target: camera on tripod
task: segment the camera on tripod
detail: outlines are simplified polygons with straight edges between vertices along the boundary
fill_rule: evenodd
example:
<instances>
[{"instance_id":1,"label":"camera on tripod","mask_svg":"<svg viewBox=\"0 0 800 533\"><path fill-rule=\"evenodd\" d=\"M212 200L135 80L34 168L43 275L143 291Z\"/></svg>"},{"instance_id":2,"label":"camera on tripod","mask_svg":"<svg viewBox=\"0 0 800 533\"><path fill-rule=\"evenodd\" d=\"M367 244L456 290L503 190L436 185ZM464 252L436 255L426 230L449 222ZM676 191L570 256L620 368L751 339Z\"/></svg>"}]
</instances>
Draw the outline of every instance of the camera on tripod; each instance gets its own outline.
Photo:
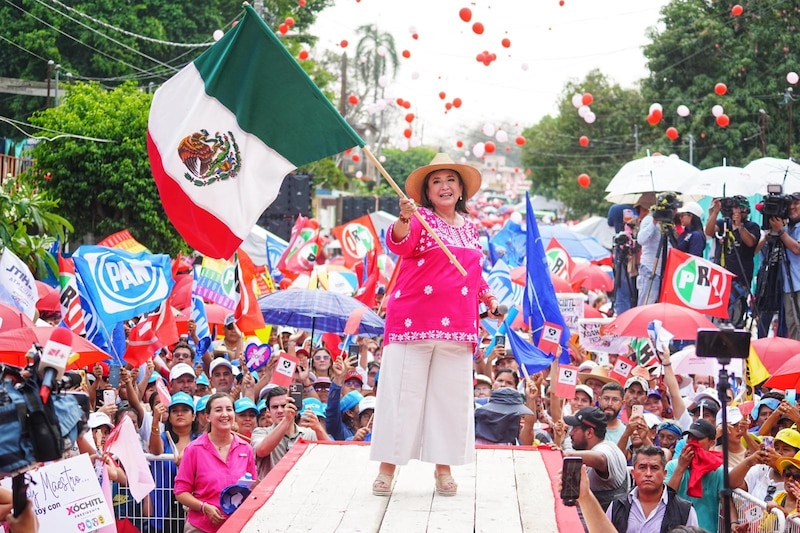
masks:
<instances>
[{"instance_id":1,"label":"camera on tripod","mask_svg":"<svg viewBox=\"0 0 800 533\"><path fill-rule=\"evenodd\" d=\"M658 196L656 202L652 208L652 216L655 221L663 223L674 223L674 220L679 208L684 204L678 199L676 193L669 193L664 193Z\"/></svg>"},{"instance_id":2,"label":"camera on tripod","mask_svg":"<svg viewBox=\"0 0 800 533\"><path fill-rule=\"evenodd\" d=\"M720 199L720 212L724 218L732 218L733 214L733 209L737 207L741 207L741 199L737 196L732 197L724 197Z\"/></svg>"},{"instance_id":3,"label":"camera on tripod","mask_svg":"<svg viewBox=\"0 0 800 533\"><path fill-rule=\"evenodd\" d=\"M783 195L783 188L781 184L768 184L767 189L768 195L764 196L762 202L756 206L757 210L762 214L762 224L761 228L764 230L770 230L769 219L773 217L784 219L789 219L789 209L794 199L794 195Z\"/></svg>"}]
</instances>

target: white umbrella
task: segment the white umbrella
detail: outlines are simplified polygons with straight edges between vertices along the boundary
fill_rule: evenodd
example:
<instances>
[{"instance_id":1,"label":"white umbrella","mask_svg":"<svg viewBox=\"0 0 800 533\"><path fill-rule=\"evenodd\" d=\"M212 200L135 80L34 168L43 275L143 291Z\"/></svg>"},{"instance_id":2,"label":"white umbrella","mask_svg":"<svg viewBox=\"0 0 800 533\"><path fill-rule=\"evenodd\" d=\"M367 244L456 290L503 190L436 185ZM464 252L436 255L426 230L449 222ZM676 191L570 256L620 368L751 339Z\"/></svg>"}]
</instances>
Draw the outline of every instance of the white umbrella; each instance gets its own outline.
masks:
<instances>
[{"instance_id":1,"label":"white umbrella","mask_svg":"<svg viewBox=\"0 0 800 533\"><path fill-rule=\"evenodd\" d=\"M719 166L700 171L688 179L682 186L682 192L686 195L696 197L708 196L713 198L728 197L739 195L748 197L760 192L761 185L745 170L739 167L731 166Z\"/></svg>"},{"instance_id":2,"label":"white umbrella","mask_svg":"<svg viewBox=\"0 0 800 533\"><path fill-rule=\"evenodd\" d=\"M766 193L766 184L782 184L784 193L789 193L800 191L800 165L789 159L781 159L769 157L765 157L754 160L743 168L750 174L759 185L759 192Z\"/></svg>"},{"instance_id":3,"label":"white umbrella","mask_svg":"<svg viewBox=\"0 0 800 533\"><path fill-rule=\"evenodd\" d=\"M675 157L658 156L649 156L626 163L611 180L605 189L608 194L606 200L616 202L628 195L636 193L673 191L674 192L681 192L678 187L683 184L693 175L698 172L697 168Z\"/></svg>"}]
</instances>

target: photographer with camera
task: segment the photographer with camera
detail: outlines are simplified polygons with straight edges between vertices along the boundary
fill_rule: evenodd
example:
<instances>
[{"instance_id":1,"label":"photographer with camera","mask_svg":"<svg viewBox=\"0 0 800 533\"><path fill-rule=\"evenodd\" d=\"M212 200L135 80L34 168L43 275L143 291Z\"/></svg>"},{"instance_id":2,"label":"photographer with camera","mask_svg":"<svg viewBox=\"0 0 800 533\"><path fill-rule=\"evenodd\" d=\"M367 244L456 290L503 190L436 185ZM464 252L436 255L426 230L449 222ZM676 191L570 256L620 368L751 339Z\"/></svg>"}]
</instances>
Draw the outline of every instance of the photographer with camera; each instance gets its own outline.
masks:
<instances>
[{"instance_id":1,"label":"photographer with camera","mask_svg":"<svg viewBox=\"0 0 800 533\"><path fill-rule=\"evenodd\" d=\"M637 278L638 306L656 303L660 295L663 272L669 247L676 244L674 222L676 211L682 204L673 193L663 193L658 196L649 213L641 221L637 241L641 248L641 252Z\"/></svg>"},{"instance_id":2,"label":"photographer with camera","mask_svg":"<svg viewBox=\"0 0 800 533\"><path fill-rule=\"evenodd\" d=\"M748 200L743 196L714 198L709 209L709 217L705 226L705 234L716 242L714 262L723 267L736 276L733 281L729 305L729 318L734 327L742 327L747 306L747 296L751 293L750 289L754 270L754 257L760 234L759 225L747 219L751 209Z\"/></svg>"},{"instance_id":3,"label":"photographer with camera","mask_svg":"<svg viewBox=\"0 0 800 533\"><path fill-rule=\"evenodd\" d=\"M614 228L615 234L612 247L615 285L613 295L615 314L621 314L634 306L637 298L635 291L636 263L638 256L639 249L635 239L635 230L640 219L639 210L642 202L641 196L636 205L624 204L615 204L609 210L607 220L608 225Z\"/></svg>"},{"instance_id":4,"label":"photographer with camera","mask_svg":"<svg viewBox=\"0 0 800 533\"><path fill-rule=\"evenodd\" d=\"M770 233L766 238L776 237L785 250L783 277L783 306L786 326L788 330L789 337L795 340L800 340L800 241L800 204L800 193L794 193L786 196L791 202L788 207L788 225L783 217L773 216L769 218Z\"/></svg>"}]
</instances>

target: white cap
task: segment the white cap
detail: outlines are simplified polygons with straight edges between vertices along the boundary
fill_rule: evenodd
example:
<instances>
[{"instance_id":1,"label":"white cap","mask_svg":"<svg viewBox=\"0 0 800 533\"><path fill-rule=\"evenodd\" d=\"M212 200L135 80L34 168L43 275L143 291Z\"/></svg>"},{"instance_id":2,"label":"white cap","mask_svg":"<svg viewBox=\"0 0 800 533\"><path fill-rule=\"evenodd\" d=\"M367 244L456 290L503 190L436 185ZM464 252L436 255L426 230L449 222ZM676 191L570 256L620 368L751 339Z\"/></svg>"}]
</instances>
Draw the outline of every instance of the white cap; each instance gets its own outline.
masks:
<instances>
[{"instance_id":1,"label":"white cap","mask_svg":"<svg viewBox=\"0 0 800 533\"><path fill-rule=\"evenodd\" d=\"M703 210L701 206L696 202L691 201L689 202L685 202L682 207L678 209L678 213L690 213L695 215L702 220L703 216Z\"/></svg>"},{"instance_id":2,"label":"white cap","mask_svg":"<svg viewBox=\"0 0 800 533\"><path fill-rule=\"evenodd\" d=\"M209 373L212 374L216 368L222 365L227 366L233 374L233 367L230 361L223 357L218 357L213 359L210 365L209 369Z\"/></svg>"},{"instance_id":3,"label":"white cap","mask_svg":"<svg viewBox=\"0 0 800 533\"><path fill-rule=\"evenodd\" d=\"M105 425L110 427L110 429L114 427L112 422L108 415L102 412L92 412L89 416L88 420L88 424L91 429L95 429Z\"/></svg>"},{"instance_id":4,"label":"white cap","mask_svg":"<svg viewBox=\"0 0 800 533\"><path fill-rule=\"evenodd\" d=\"M583 384L580 384L576 386L576 392L579 391L583 392L589 396L590 400L590 401L594 401L593 389L587 385Z\"/></svg>"},{"instance_id":5,"label":"white cap","mask_svg":"<svg viewBox=\"0 0 800 533\"><path fill-rule=\"evenodd\" d=\"M173 366L170 372L170 381L173 381L184 375L190 375L195 378L195 373L192 367L185 363L178 363Z\"/></svg>"},{"instance_id":6,"label":"white cap","mask_svg":"<svg viewBox=\"0 0 800 533\"><path fill-rule=\"evenodd\" d=\"M278 334L279 336L283 334L284 333L294 334L296 333L296 329L292 327L288 326L280 326L278 329Z\"/></svg>"},{"instance_id":7,"label":"white cap","mask_svg":"<svg viewBox=\"0 0 800 533\"><path fill-rule=\"evenodd\" d=\"M476 374L475 379L478 382L482 382L487 384L491 387L493 384L491 378L483 374Z\"/></svg>"},{"instance_id":8,"label":"white cap","mask_svg":"<svg viewBox=\"0 0 800 533\"><path fill-rule=\"evenodd\" d=\"M648 428L651 429L655 426L659 425L661 423L661 419L656 415L652 413L648 412L644 412L643 417Z\"/></svg>"},{"instance_id":9,"label":"white cap","mask_svg":"<svg viewBox=\"0 0 800 533\"><path fill-rule=\"evenodd\" d=\"M731 425L735 425L739 423L743 418L741 411L738 407L728 406L726 407L727 415L727 423ZM722 425L722 409L716 414L716 425Z\"/></svg>"},{"instance_id":10,"label":"white cap","mask_svg":"<svg viewBox=\"0 0 800 533\"><path fill-rule=\"evenodd\" d=\"M589 360L587 359L579 365L578 370L579 372L583 372L587 373L591 372L592 369L598 366L599 366L595 361Z\"/></svg>"},{"instance_id":11,"label":"white cap","mask_svg":"<svg viewBox=\"0 0 800 533\"><path fill-rule=\"evenodd\" d=\"M363 413L366 409L375 409L376 405L376 396L366 396L360 401L358 405L359 409L359 414Z\"/></svg>"}]
</instances>

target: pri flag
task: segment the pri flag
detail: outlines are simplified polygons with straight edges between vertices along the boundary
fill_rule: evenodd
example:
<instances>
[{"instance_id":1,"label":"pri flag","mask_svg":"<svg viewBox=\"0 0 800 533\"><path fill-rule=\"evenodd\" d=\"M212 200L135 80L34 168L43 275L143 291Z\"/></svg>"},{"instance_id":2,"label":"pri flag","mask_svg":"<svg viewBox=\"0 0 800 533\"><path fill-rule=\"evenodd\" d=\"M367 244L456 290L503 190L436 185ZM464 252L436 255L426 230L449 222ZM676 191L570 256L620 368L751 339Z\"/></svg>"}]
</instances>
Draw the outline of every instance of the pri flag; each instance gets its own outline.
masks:
<instances>
[{"instance_id":1,"label":"pri flag","mask_svg":"<svg viewBox=\"0 0 800 533\"><path fill-rule=\"evenodd\" d=\"M380 240L376 232L370 216L366 215L349 222L333 228L331 232L335 238L339 241L345 262L345 266L349 268L361 261L370 251L376 250L378 254L382 253L382 248Z\"/></svg>"},{"instance_id":2,"label":"pri flag","mask_svg":"<svg viewBox=\"0 0 800 533\"><path fill-rule=\"evenodd\" d=\"M668 256L660 301L671 303L695 310L703 314L725 319L729 318L728 305L733 275L724 268L702 258L685 253L671 248Z\"/></svg>"},{"instance_id":3,"label":"pri flag","mask_svg":"<svg viewBox=\"0 0 800 533\"><path fill-rule=\"evenodd\" d=\"M148 122L148 150L152 171L167 215L187 243L205 255L217 258L230 258L249 233L264 210L276 199L284 177L297 167L357 146L364 146L364 142L345 121L252 7L246 4L243 19L218 42L165 83L154 95Z\"/></svg>"},{"instance_id":4,"label":"pri flag","mask_svg":"<svg viewBox=\"0 0 800 533\"><path fill-rule=\"evenodd\" d=\"M78 335L84 335L86 331L84 320L84 316L80 301L74 266L72 258L67 258L59 254L58 261L60 274L59 278L61 290L61 297L60 295L62 321L64 325Z\"/></svg>"},{"instance_id":5,"label":"pri flag","mask_svg":"<svg viewBox=\"0 0 800 533\"><path fill-rule=\"evenodd\" d=\"M527 214L527 239L526 243L527 257L526 274L527 278L524 296L524 316L530 327L534 341L538 344L546 321L562 328L562 332L566 332L568 328L560 310L559 304L550 275L534 211L531 204L529 196L526 192ZM562 352L558 363L569 364L570 360L568 342L569 335L562 335L560 342Z\"/></svg>"},{"instance_id":6,"label":"pri flag","mask_svg":"<svg viewBox=\"0 0 800 533\"><path fill-rule=\"evenodd\" d=\"M299 274L306 273L313 269L320 251L319 238L319 224L317 220L298 215L292 230L288 247L283 252L276 267L286 276L292 279L296 278Z\"/></svg>"},{"instance_id":7,"label":"pri flag","mask_svg":"<svg viewBox=\"0 0 800 533\"><path fill-rule=\"evenodd\" d=\"M551 237L546 250L546 256L548 265L552 274L565 280L569 280L574 268L574 263L571 257L564 247L559 243L555 237Z\"/></svg>"}]
</instances>

